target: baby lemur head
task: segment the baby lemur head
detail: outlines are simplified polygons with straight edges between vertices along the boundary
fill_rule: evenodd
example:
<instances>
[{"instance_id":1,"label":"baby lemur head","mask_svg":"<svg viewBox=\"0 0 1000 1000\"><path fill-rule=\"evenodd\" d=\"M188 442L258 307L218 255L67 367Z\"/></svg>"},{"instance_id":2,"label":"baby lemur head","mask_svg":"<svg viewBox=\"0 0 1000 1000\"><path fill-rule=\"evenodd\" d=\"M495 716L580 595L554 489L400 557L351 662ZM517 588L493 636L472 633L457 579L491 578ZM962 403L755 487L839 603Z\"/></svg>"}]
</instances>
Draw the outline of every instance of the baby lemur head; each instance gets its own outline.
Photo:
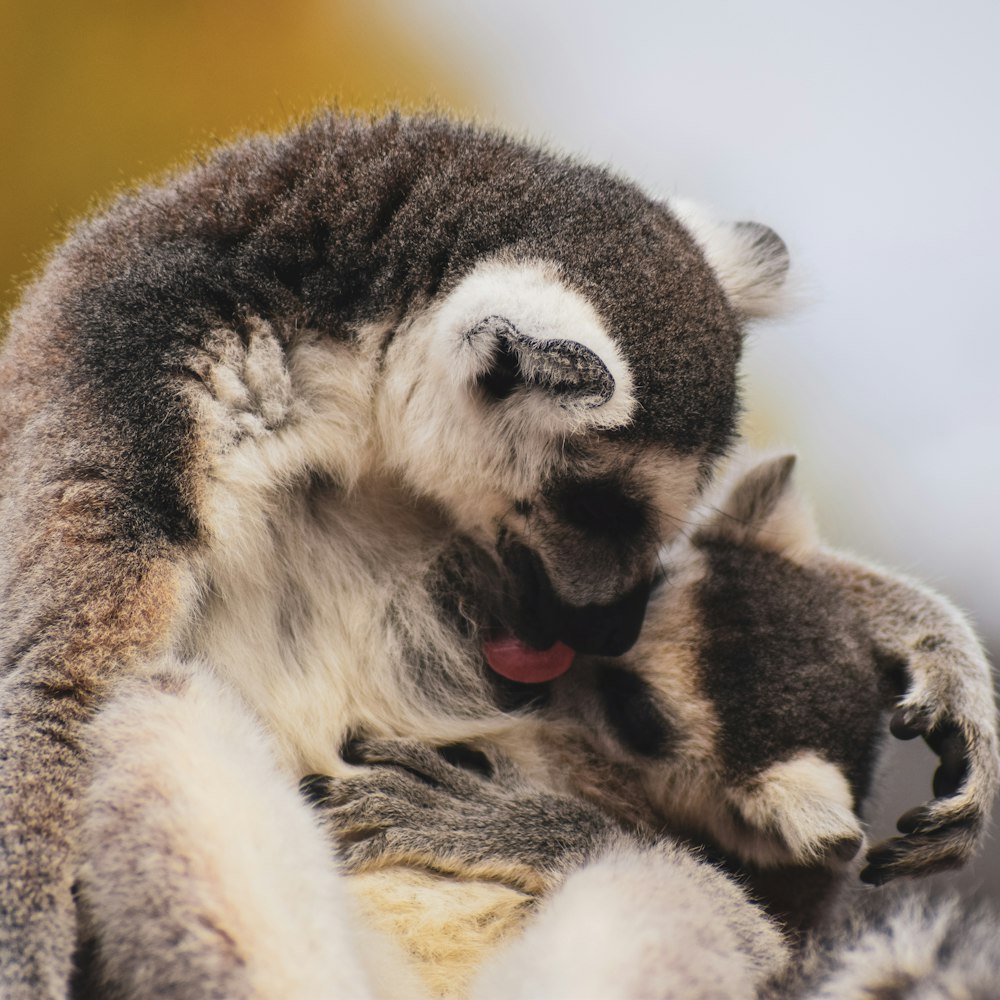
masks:
<instances>
[{"instance_id":1,"label":"baby lemur head","mask_svg":"<svg viewBox=\"0 0 1000 1000\"><path fill-rule=\"evenodd\" d=\"M725 490L690 537L675 542L667 562L673 569L653 594L643 635L627 657L582 659L575 672L552 685L552 705L559 716L585 720L577 730L598 755L612 761L648 814L679 830L691 830L755 861L809 860L829 849L849 856L860 846L860 828L854 816L868 792L884 727L883 714L893 695L865 614L850 597L850 563L820 546L803 502L789 486L794 458L787 456L754 465Z\"/></svg>"}]
</instances>

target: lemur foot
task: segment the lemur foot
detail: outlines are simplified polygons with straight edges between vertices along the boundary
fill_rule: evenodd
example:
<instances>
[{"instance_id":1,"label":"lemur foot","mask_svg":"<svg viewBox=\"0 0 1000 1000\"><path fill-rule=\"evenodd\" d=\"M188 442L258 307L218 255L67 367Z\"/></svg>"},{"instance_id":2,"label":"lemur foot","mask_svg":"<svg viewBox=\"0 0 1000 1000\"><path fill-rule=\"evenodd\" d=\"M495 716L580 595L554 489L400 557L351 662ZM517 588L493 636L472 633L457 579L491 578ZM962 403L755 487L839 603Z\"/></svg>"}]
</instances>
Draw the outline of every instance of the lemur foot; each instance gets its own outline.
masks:
<instances>
[{"instance_id":1,"label":"lemur foot","mask_svg":"<svg viewBox=\"0 0 1000 1000\"><path fill-rule=\"evenodd\" d=\"M534 893L550 889L568 873L621 834L621 828L588 803L535 789L523 782L507 759L496 756L488 762L488 776L451 763L437 750L414 740L380 739L356 742L350 746L350 762L370 766L372 770L349 779L313 775L303 781L303 789L313 801L338 841L341 858L348 872L357 872L397 865L416 866L467 877L500 881Z\"/></svg>"},{"instance_id":2,"label":"lemur foot","mask_svg":"<svg viewBox=\"0 0 1000 1000\"><path fill-rule=\"evenodd\" d=\"M837 867L855 858L864 841L862 826L853 809L853 795L849 784L841 769L818 754L805 751L789 760L776 763L742 786L728 789L727 796L746 826L743 854L760 864L788 863Z\"/></svg>"},{"instance_id":3,"label":"lemur foot","mask_svg":"<svg viewBox=\"0 0 1000 1000\"><path fill-rule=\"evenodd\" d=\"M906 740L922 737L941 761L933 780L934 800L905 813L896 823L901 836L891 838L873 847L868 853L861 879L876 886L902 875L925 875L961 866L972 858L981 841L997 784L996 750L992 730L984 733L967 719L960 723L948 718L940 718L932 724L927 720L933 716L910 703L896 711L889 726L894 736Z\"/></svg>"}]
</instances>

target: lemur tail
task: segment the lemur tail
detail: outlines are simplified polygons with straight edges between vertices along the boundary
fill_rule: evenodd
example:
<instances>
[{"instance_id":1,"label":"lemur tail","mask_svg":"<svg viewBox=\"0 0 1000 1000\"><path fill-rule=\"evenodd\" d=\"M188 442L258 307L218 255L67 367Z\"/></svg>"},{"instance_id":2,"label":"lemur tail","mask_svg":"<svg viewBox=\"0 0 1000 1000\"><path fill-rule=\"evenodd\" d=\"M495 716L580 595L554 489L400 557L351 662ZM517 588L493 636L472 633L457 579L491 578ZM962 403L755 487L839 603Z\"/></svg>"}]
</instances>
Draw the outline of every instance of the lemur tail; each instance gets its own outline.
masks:
<instances>
[{"instance_id":1,"label":"lemur tail","mask_svg":"<svg viewBox=\"0 0 1000 1000\"><path fill-rule=\"evenodd\" d=\"M930 1000L934 998L995 999L1000 978L1000 911L985 901L966 900L953 891L899 884L876 891L869 890L848 894L841 908L807 945L801 961L793 964L793 980L777 984L771 996L809 1000L830 1000L851 997L891 997L895 1000Z\"/></svg>"}]
</instances>

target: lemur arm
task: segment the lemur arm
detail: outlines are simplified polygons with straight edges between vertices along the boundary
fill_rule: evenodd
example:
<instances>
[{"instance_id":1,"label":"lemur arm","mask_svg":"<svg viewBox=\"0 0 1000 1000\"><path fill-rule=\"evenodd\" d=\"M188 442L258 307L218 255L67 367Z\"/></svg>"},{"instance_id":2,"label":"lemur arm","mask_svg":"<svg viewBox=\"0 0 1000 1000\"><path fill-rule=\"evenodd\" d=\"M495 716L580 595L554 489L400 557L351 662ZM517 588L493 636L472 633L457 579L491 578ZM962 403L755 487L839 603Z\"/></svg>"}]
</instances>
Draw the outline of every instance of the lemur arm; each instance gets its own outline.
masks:
<instances>
[{"instance_id":1,"label":"lemur arm","mask_svg":"<svg viewBox=\"0 0 1000 1000\"><path fill-rule=\"evenodd\" d=\"M563 881L567 874L627 835L622 826L585 800L539 790L524 784L508 761L497 755L488 765L489 778L449 762L439 751L418 741L381 739L355 742L350 749L350 762L374 768L348 780L315 775L303 780L303 789L315 805L328 829L338 840L341 857L348 870L354 872L399 865L427 868L471 879L479 878L499 881L533 893L545 893Z\"/></svg>"},{"instance_id":2,"label":"lemur arm","mask_svg":"<svg viewBox=\"0 0 1000 1000\"><path fill-rule=\"evenodd\" d=\"M982 840L1000 778L996 712L991 671L981 645L964 616L947 600L915 582L854 562L843 561L833 570L841 576L851 600L857 604L869 624L871 637L886 668L887 680L902 681L890 727L896 738L911 739L921 735L941 761L932 783L935 799L903 815L897 822L901 835L871 848L861 878L876 885L900 875L926 874L968 862Z\"/></svg>"}]
</instances>

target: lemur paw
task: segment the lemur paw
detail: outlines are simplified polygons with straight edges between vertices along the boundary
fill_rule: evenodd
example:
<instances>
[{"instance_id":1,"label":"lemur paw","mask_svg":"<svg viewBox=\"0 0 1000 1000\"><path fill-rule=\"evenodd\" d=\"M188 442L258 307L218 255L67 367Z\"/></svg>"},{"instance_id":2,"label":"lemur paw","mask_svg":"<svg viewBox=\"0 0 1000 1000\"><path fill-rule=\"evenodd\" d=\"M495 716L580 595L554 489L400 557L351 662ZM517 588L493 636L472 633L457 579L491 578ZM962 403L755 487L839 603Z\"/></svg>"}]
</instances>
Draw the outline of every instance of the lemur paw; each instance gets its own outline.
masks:
<instances>
[{"instance_id":1,"label":"lemur paw","mask_svg":"<svg viewBox=\"0 0 1000 1000\"><path fill-rule=\"evenodd\" d=\"M898 819L897 828L902 835L878 844L868 853L861 879L876 886L902 875L925 875L961 866L972 858L980 843L988 821L1000 774L991 701L986 719L956 718L937 711L927 701L911 696L896 710L889 727L896 738L907 740L921 736L941 761L933 777L934 800L908 811Z\"/></svg>"},{"instance_id":2,"label":"lemur paw","mask_svg":"<svg viewBox=\"0 0 1000 1000\"><path fill-rule=\"evenodd\" d=\"M350 763L373 766L371 771L349 778L310 776L302 784L336 839L345 869L356 872L397 865L421 867L457 875L501 881L532 891L545 890L619 830L595 808L579 801L530 788L520 782L511 764L499 756L473 770L450 763L442 754L455 753L451 747L440 752L415 740L383 740L358 741L350 747Z\"/></svg>"},{"instance_id":3,"label":"lemur paw","mask_svg":"<svg viewBox=\"0 0 1000 1000\"><path fill-rule=\"evenodd\" d=\"M851 860L861 848L864 838L860 821L853 809L853 796L846 778L840 768L815 753L804 752L789 760L772 765L746 785L728 789L727 797L748 829L741 838L741 853L752 861L763 864L781 863L839 865Z\"/></svg>"}]
</instances>

